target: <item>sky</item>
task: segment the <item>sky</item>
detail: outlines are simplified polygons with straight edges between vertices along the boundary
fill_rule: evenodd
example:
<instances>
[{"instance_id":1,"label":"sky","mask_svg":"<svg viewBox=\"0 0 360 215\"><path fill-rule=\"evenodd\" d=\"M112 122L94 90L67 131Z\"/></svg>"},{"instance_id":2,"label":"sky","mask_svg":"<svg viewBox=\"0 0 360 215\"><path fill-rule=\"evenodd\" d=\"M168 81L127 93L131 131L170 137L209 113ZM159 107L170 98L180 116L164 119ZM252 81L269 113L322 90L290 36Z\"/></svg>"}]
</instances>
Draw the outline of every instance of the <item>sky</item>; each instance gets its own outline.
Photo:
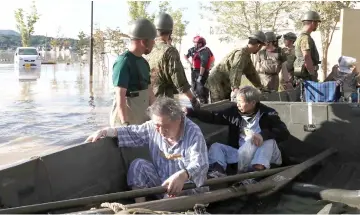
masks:
<instances>
[{"instance_id":1,"label":"sky","mask_svg":"<svg viewBox=\"0 0 360 215\"><path fill-rule=\"evenodd\" d=\"M35 26L35 35L46 35L55 37L59 34L68 37L77 38L78 32L83 31L90 34L91 0L36 0L37 10L41 16L38 22ZM124 0L94 0L94 25L96 24L103 28L109 27L112 28L120 27L121 31L126 31L129 19L127 2ZM16 24L14 16L14 10L20 8L29 11L31 3L31 0L11 0L2 5L0 11L0 29L16 30ZM197 34L200 18L199 11L200 7L198 1L194 1L186 0L182 1L174 0L170 3L173 8L187 8L183 15L185 20L190 21L187 30L187 34ZM149 12L154 12L159 1L152 1L149 8Z\"/></svg>"}]
</instances>

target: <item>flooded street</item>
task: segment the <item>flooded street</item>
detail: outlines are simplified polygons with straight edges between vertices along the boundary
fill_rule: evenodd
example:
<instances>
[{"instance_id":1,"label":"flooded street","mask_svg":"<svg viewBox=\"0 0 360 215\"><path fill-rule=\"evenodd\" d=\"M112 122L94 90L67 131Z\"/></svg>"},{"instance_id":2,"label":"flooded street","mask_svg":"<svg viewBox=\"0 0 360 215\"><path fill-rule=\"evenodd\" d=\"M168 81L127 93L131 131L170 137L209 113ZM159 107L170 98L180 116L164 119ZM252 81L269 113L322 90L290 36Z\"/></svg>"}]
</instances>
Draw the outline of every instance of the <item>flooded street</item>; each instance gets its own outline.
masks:
<instances>
[{"instance_id":1,"label":"flooded street","mask_svg":"<svg viewBox=\"0 0 360 215\"><path fill-rule=\"evenodd\" d=\"M104 76L102 72L94 71L94 81L91 87L89 83L89 70L88 66L57 64L59 65L42 65L41 71L20 72L14 71L13 65L8 65L0 64L0 85L2 89L0 92L0 166L29 158L33 156L46 154L73 145L82 143L89 134L97 129L108 125L109 111L112 101L111 73Z\"/></svg>"},{"instance_id":2,"label":"flooded street","mask_svg":"<svg viewBox=\"0 0 360 215\"><path fill-rule=\"evenodd\" d=\"M8 65L0 64L0 85L2 89L0 92L0 168L4 165L16 162L36 156L47 154L71 146L82 143L88 135L100 128L109 125L109 113L112 102L113 89L111 81L112 74L110 70L108 76L101 71L94 69L94 81L91 87L89 83L89 66L59 64L57 65L42 65L41 71L22 72L14 71L13 65Z\"/></svg>"}]
</instances>

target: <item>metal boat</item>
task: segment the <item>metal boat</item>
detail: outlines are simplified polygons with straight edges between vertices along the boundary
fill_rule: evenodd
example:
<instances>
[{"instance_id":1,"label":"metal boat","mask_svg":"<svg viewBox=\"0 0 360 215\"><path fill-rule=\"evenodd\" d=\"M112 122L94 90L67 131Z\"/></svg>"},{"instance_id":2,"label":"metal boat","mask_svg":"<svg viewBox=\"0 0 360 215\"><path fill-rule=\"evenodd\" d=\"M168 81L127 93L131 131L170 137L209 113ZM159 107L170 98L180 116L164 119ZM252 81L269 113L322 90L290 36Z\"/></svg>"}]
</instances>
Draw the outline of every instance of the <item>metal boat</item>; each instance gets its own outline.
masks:
<instances>
[{"instance_id":1,"label":"metal boat","mask_svg":"<svg viewBox=\"0 0 360 215\"><path fill-rule=\"evenodd\" d=\"M251 195L246 198L233 198L223 202L210 204L209 213L316 213L330 201L320 200L320 196L313 195L316 189L338 189L355 190L359 189L360 171L360 150L358 146L360 135L358 128L360 124L360 108L359 104L335 103L272 102L263 102L276 109L282 119L287 124L292 136L285 142L279 143L284 159L284 165L293 165L314 156L331 147L337 149L338 153L333 155L296 177L293 182L269 197L252 199ZM41 157L35 157L23 162L1 167L0 174L0 207L4 209L43 203L124 191L128 190L126 183L126 176L129 165L132 160L139 157L150 159L147 148L117 148L116 139L104 138L93 144L84 143ZM215 142L221 142L226 143L227 133L227 127L202 123L195 119L191 119L200 126L209 145ZM347 212L345 213L357 212L357 206L347 204L341 201L334 200L331 213ZM232 104L229 100L203 106L209 110L221 110ZM346 191L347 197L352 198L356 203L358 196L349 196L351 191ZM82 208L70 208L65 212L85 210ZM65 211L49 210L41 212L58 213ZM305 184L309 184L316 188L306 190ZM309 194L310 197L304 197L304 193ZM123 203L131 203L131 199Z\"/></svg>"}]
</instances>

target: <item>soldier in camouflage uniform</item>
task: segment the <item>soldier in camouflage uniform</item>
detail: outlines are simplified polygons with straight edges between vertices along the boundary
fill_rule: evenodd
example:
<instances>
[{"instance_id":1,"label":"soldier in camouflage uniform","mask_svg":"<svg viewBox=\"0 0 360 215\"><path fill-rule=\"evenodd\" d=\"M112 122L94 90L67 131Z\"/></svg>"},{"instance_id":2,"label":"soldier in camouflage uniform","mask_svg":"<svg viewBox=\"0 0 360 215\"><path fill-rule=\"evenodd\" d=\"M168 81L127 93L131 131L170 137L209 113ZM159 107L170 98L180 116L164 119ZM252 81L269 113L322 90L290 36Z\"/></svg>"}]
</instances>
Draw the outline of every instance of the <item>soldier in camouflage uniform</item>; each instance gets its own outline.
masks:
<instances>
[{"instance_id":1,"label":"soldier in camouflage uniform","mask_svg":"<svg viewBox=\"0 0 360 215\"><path fill-rule=\"evenodd\" d=\"M266 40L266 46L261 50L257 53L256 60L256 65L255 67L260 76L261 82L268 90L273 91L278 91L279 85L279 74L282 68L282 64L286 61L286 55L283 53L281 48L277 46L277 42L279 38L275 34L274 32L265 32Z\"/></svg>"},{"instance_id":2,"label":"soldier in camouflage uniform","mask_svg":"<svg viewBox=\"0 0 360 215\"><path fill-rule=\"evenodd\" d=\"M305 13L302 19L303 27L303 31L298 37L295 43L295 53L296 59L294 63L294 73L295 79L318 81L318 74L317 72L319 68L318 64L321 64L318 51L315 43L312 37L310 36L311 32L316 31L319 22L321 22L320 16L317 12L313 11L309 11Z\"/></svg>"},{"instance_id":3,"label":"soldier in camouflage uniform","mask_svg":"<svg viewBox=\"0 0 360 215\"><path fill-rule=\"evenodd\" d=\"M155 26L157 30L157 36L154 47L152 51L146 58L149 62L151 73L151 81L153 89L154 94L156 97L161 96L165 96L173 98L174 94L181 93L185 94L189 99L191 103L194 108L199 108L200 106L198 101L191 91L191 87L187 80L184 68L180 60L180 55L176 48L169 44L169 38L171 38L173 27L173 20L170 15L165 13L161 13L155 20Z\"/></svg>"},{"instance_id":4,"label":"soldier in camouflage uniform","mask_svg":"<svg viewBox=\"0 0 360 215\"><path fill-rule=\"evenodd\" d=\"M255 87L262 89L263 87L261 83L260 78L254 67L254 66L251 60L250 54L256 54L262 47L265 43L265 33L259 31L249 37L248 45L242 48L238 48L234 50L224 57L216 66L211 69L210 74L206 83L205 86L209 89L210 93L211 103L227 99L230 99L230 95L232 91L237 91L240 86L241 82L242 75L244 74Z\"/></svg>"},{"instance_id":5,"label":"soldier in camouflage uniform","mask_svg":"<svg viewBox=\"0 0 360 215\"><path fill-rule=\"evenodd\" d=\"M280 86L282 90L286 90L290 88L292 88L292 86L294 82L294 62L296 58L295 53L295 49L294 42L295 42L297 38L296 34L292 33L293 32L289 32L283 35L284 41L284 45L285 45L282 49L282 50L285 54L287 59L287 63L286 64L287 70L290 76L290 77L285 80L285 79L283 76L280 80Z\"/></svg>"}]
</instances>

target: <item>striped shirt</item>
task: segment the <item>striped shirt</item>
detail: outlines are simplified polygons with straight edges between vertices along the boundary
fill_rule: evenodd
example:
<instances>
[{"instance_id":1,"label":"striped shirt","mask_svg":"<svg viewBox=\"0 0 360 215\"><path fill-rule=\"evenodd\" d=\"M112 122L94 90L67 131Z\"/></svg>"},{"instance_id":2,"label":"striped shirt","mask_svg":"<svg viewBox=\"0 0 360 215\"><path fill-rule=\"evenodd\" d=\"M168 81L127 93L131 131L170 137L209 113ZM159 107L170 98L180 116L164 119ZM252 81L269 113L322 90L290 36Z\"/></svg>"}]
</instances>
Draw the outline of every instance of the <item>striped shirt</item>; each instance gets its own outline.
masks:
<instances>
[{"instance_id":1,"label":"striped shirt","mask_svg":"<svg viewBox=\"0 0 360 215\"><path fill-rule=\"evenodd\" d=\"M133 125L117 128L119 142L118 143L119 147L140 147L148 144L153 163L162 182L163 182L175 173L183 169L186 169L189 175L189 180L194 183L199 187L202 185L207 178L207 172L209 167L207 146L203 135L199 127L189 119L185 117L184 124L184 132L177 144L170 146L162 135L156 131L155 127L151 120L139 125Z\"/></svg>"}]
</instances>

